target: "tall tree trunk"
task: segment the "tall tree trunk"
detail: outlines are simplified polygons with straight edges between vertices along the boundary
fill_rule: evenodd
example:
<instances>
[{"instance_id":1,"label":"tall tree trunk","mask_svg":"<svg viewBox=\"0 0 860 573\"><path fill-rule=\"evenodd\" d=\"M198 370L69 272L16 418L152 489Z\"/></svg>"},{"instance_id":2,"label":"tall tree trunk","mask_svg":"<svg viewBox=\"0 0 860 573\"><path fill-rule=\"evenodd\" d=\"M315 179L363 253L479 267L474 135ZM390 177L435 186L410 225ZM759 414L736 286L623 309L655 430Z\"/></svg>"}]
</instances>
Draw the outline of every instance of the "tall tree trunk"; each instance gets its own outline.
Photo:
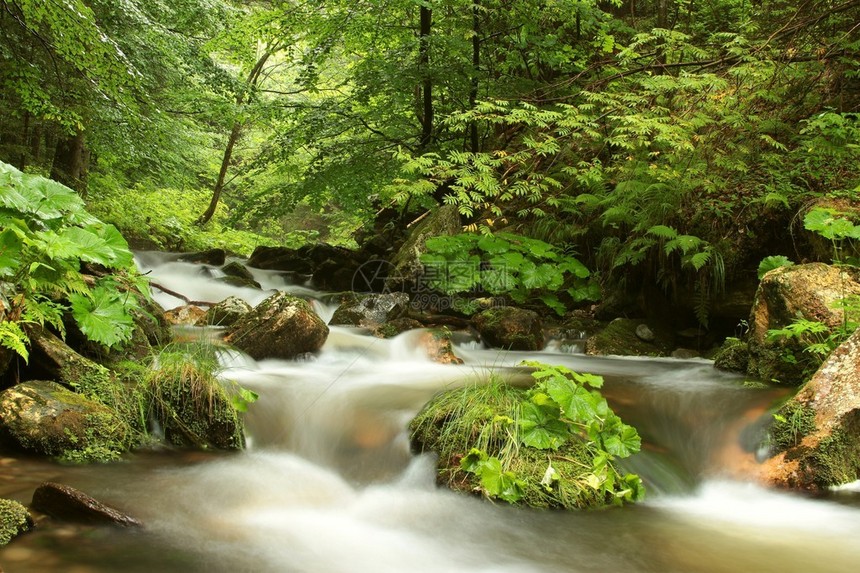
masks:
<instances>
[{"instance_id":1,"label":"tall tree trunk","mask_svg":"<svg viewBox=\"0 0 860 573\"><path fill-rule=\"evenodd\" d=\"M422 115L421 119L422 131L420 142L420 149L425 149L432 143L433 137L434 112L432 96L432 78L430 72L430 49L429 42L432 29L432 9L422 6L420 10L419 53L419 66L423 76L422 83Z\"/></svg>"},{"instance_id":2,"label":"tall tree trunk","mask_svg":"<svg viewBox=\"0 0 860 573\"><path fill-rule=\"evenodd\" d=\"M214 215L221 197L235 146L241 136L242 122L235 122L232 127L222 159L221 165L210 202L207 208L194 223L198 225L204 225L209 222ZM247 78L245 89L237 95L236 102L237 108L244 103L248 93L258 82L266 62L278 48L272 45L263 54L254 65Z\"/></svg>"},{"instance_id":3,"label":"tall tree trunk","mask_svg":"<svg viewBox=\"0 0 860 573\"><path fill-rule=\"evenodd\" d=\"M480 54L480 0L473 0L472 10L473 14L472 62L472 70L471 87L469 97L470 108L474 109L476 105L479 88ZM470 127L470 149L472 153L478 153L480 150L480 143L477 120L472 120Z\"/></svg>"},{"instance_id":4,"label":"tall tree trunk","mask_svg":"<svg viewBox=\"0 0 860 573\"><path fill-rule=\"evenodd\" d=\"M83 191L83 186L86 176L86 166L85 139L84 134L81 130L74 135L59 138L56 147L50 177L55 180L79 192Z\"/></svg>"}]
</instances>

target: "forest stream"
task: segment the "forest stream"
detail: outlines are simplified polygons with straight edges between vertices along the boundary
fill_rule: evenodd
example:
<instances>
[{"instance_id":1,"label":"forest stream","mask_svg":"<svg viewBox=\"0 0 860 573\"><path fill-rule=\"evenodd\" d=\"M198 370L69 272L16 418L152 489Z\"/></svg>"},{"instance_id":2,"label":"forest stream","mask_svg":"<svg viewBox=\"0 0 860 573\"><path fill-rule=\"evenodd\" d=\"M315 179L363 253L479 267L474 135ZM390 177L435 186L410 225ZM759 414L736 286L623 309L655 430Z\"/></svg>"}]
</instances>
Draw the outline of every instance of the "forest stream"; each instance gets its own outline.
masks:
<instances>
[{"instance_id":1,"label":"forest stream","mask_svg":"<svg viewBox=\"0 0 860 573\"><path fill-rule=\"evenodd\" d=\"M34 458L1 457L0 495L29 503L34 488L45 479L69 484L138 518L146 524L142 531L61 524L49 521L0 550L0 564L5 573L166 572L440 573L611 572L644 573L855 572L860 561L860 488L849 488L818 499L764 489L735 477L744 464L754 463L761 426L785 390L745 388L741 377L716 371L709 361L591 357L552 343L539 354L487 349L469 338L456 339L455 352L466 362L461 366L435 364L423 355L414 330L387 341L353 328L334 327L319 355L299 361L253 360L237 352L223 352L225 382L233 381L260 395L245 414L248 448L240 453L206 453L166 450L139 452L109 465L65 466ZM490 502L436 487L433 457L409 452L407 423L436 392L499 374L514 381L525 377L517 365L526 358L605 376L604 394L625 421L635 426L643 438L643 451L628 460L628 468L644 478L647 500L637 505L592 512L536 511ZM234 294L256 305L274 288L314 297L317 310L327 320L333 311L323 293L287 283L281 274L251 269L265 291L237 288L216 282L217 268L170 261L156 253L138 253L137 265L156 282L193 300L217 301ZM167 309L184 302L156 291L156 299Z\"/></svg>"}]
</instances>

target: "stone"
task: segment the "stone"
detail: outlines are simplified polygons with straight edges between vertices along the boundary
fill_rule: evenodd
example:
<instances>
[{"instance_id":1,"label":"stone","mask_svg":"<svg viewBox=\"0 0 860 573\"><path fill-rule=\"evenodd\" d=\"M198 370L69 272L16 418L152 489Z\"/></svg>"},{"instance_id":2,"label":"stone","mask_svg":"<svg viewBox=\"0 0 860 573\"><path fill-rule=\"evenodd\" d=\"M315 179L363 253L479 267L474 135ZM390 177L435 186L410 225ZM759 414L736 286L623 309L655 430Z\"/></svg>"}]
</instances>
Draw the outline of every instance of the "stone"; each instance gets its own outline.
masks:
<instances>
[{"instance_id":1,"label":"stone","mask_svg":"<svg viewBox=\"0 0 860 573\"><path fill-rule=\"evenodd\" d=\"M34 522L30 514L24 506L17 501L0 498L0 547L5 546L14 538L33 529L35 526Z\"/></svg>"},{"instance_id":2,"label":"stone","mask_svg":"<svg viewBox=\"0 0 860 573\"><path fill-rule=\"evenodd\" d=\"M673 340L671 334L664 329L656 326L653 330L655 337L653 342L644 342L636 333L637 327L642 323L633 319L616 318L600 331L587 339L585 345L586 353L592 355L650 356L668 356L673 348Z\"/></svg>"},{"instance_id":3,"label":"stone","mask_svg":"<svg viewBox=\"0 0 860 573\"><path fill-rule=\"evenodd\" d=\"M773 381L796 386L803 382L817 365L810 353L805 353L803 344L796 338L781 337L776 340L768 336L768 331L787 327L798 318L820 322L830 329L838 328L843 322L843 311L835 306L838 301L846 297L860 294L860 285L850 275L840 268L820 263L812 263L778 268L767 273L761 280L749 320L750 329L747 336L749 351L748 375L767 382ZM789 355L793 356L795 361L789 361L784 358Z\"/></svg>"},{"instance_id":4,"label":"stone","mask_svg":"<svg viewBox=\"0 0 860 573\"><path fill-rule=\"evenodd\" d=\"M249 281L255 281L253 274L248 269L246 266L236 261L232 261L221 268L225 275L231 277L235 277Z\"/></svg>"},{"instance_id":5,"label":"stone","mask_svg":"<svg viewBox=\"0 0 860 573\"><path fill-rule=\"evenodd\" d=\"M678 348L673 350L670 356L677 359L687 360L700 357L701 356L699 352L695 350L686 348Z\"/></svg>"},{"instance_id":6,"label":"stone","mask_svg":"<svg viewBox=\"0 0 860 573\"><path fill-rule=\"evenodd\" d=\"M814 375L780 410L769 432L773 455L757 469L758 477L766 484L782 488L821 492L832 486L840 485L860 479L860 330L857 330L831 354Z\"/></svg>"},{"instance_id":7,"label":"stone","mask_svg":"<svg viewBox=\"0 0 860 573\"><path fill-rule=\"evenodd\" d=\"M27 381L14 386L0 393L0 440L8 445L31 453L75 459L104 458L105 449L117 454L125 448L130 430L113 410L102 404L71 391L52 381Z\"/></svg>"},{"instance_id":8,"label":"stone","mask_svg":"<svg viewBox=\"0 0 860 573\"><path fill-rule=\"evenodd\" d=\"M333 325L347 325L374 328L382 324L402 317L408 312L410 301L407 293L397 292L395 293L361 295L353 293L348 293L341 298L341 304L334 313L329 323Z\"/></svg>"},{"instance_id":9,"label":"stone","mask_svg":"<svg viewBox=\"0 0 860 573\"><path fill-rule=\"evenodd\" d=\"M215 248L204 251L197 252L183 253L177 257L178 261L193 263L207 264L214 266L219 266L224 265L226 257L225 249Z\"/></svg>"},{"instance_id":10,"label":"stone","mask_svg":"<svg viewBox=\"0 0 860 573\"><path fill-rule=\"evenodd\" d=\"M372 329L373 335L382 338L392 338L407 331L416 329L423 328L423 324L414 319L406 317L402 317L384 323Z\"/></svg>"},{"instance_id":11,"label":"stone","mask_svg":"<svg viewBox=\"0 0 860 573\"><path fill-rule=\"evenodd\" d=\"M638 325L635 330L636 336L641 340L647 342L653 342L656 337L654 333L647 324L643 324Z\"/></svg>"},{"instance_id":12,"label":"stone","mask_svg":"<svg viewBox=\"0 0 860 573\"><path fill-rule=\"evenodd\" d=\"M328 327L305 300L294 297L284 292L279 292L266 299L234 324L225 340L255 359L274 358L291 359L305 353L316 352L321 348L327 338L329 331Z\"/></svg>"},{"instance_id":13,"label":"stone","mask_svg":"<svg viewBox=\"0 0 860 573\"><path fill-rule=\"evenodd\" d=\"M313 263L308 259L306 250L294 249L283 247L257 246L253 252L247 263L249 267L271 270L277 270L301 274L311 274L313 271Z\"/></svg>"},{"instance_id":14,"label":"stone","mask_svg":"<svg viewBox=\"0 0 860 573\"><path fill-rule=\"evenodd\" d=\"M249 313L254 308L248 303L239 297L231 296L218 303L209 308L206 312L202 320L202 324L217 326L230 326L234 324L241 318Z\"/></svg>"},{"instance_id":15,"label":"stone","mask_svg":"<svg viewBox=\"0 0 860 573\"><path fill-rule=\"evenodd\" d=\"M421 255L426 253L426 243L427 239L438 236L459 234L462 230L462 226L457 205L443 205L430 214L414 227L407 239L390 261L393 267L385 286L391 290L401 290L405 288L413 288L420 284L424 269L420 259Z\"/></svg>"},{"instance_id":16,"label":"stone","mask_svg":"<svg viewBox=\"0 0 860 573\"><path fill-rule=\"evenodd\" d=\"M538 314L533 311L512 307L500 307L484 311L474 316L472 322L484 342L491 347L515 350L535 351L544 349L545 339L542 323Z\"/></svg>"},{"instance_id":17,"label":"stone","mask_svg":"<svg viewBox=\"0 0 860 573\"><path fill-rule=\"evenodd\" d=\"M748 368L749 356L748 344L736 338L727 338L714 357L714 367L721 370L740 373L746 373Z\"/></svg>"},{"instance_id":18,"label":"stone","mask_svg":"<svg viewBox=\"0 0 860 573\"><path fill-rule=\"evenodd\" d=\"M182 305L166 311L164 317L168 323L175 325L193 326L201 322L206 313L204 309L195 305Z\"/></svg>"},{"instance_id":19,"label":"stone","mask_svg":"<svg viewBox=\"0 0 860 573\"><path fill-rule=\"evenodd\" d=\"M96 525L114 525L126 527L138 527L142 526L141 522L135 518L102 503L83 492L69 486L52 482L43 482L34 492L31 504L31 508L60 520Z\"/></svg>"},{"instance_id":20,"label":"stone","mask_svg":"<svg viewBox=\"0 0 860 573\"><path fill-rule=\"evenodd\" d=\"M442 364L454 364L459 365L465 362L455 354L453 348L451 334L447 329L431 329L421 335L419 343L425 350L429 358L435 362Z\"/></svg>"}]
</instances>

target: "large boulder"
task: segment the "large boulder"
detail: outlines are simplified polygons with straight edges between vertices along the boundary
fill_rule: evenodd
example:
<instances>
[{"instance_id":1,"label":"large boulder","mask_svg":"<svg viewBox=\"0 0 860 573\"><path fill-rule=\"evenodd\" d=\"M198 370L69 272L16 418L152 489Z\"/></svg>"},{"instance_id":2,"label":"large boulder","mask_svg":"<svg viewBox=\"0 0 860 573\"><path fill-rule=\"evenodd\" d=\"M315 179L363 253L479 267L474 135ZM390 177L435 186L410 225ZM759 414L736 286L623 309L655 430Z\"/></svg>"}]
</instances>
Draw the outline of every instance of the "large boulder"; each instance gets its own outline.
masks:
<instances>
[{"instance_id":1,"label":"large boulder","mask_svg":"<svg viewBox=\"0 0 860 573\"><path fill-rule=\"evenodd\" d=\"M230 296L217 304L210 307L203 318L203 323L208 325L219 326L230 326L236 323L240 319L252 311L253 307L243 299L234 296Z\"/></svg>"},{"instance_id":2,"label":"large boulder","mask_svg":"<svg viewBox=\"0 0 860 573\"><path fill-rule=\"evenodd\" d=\"M828 488L860 479L860 329L835 350L814 375L798 392L794 397L781 407L770 430L770 443L775 453L759 468L761 478L768 484L780 487L818 492Z\"/></svg>"},{"instance_id":3,"label":"large boulder","mask_svg":"<svg viewBox=\"0 0 860 573\"><path fill-rule=\"evenodd\" d=\"M301 274L312 274L314 267L312 262L307 255L307 249L292 249L284 247L257 246L246 264L251 267L269 270L276 270Z\"/></svg>"},{"instance_id":4,"label":"large boulder","mask_svg":"<svg viewBox=\"0 0 860 573\"><path fill-rule=\"evenodd\" d=\"M389 290L399 290L405 287L410 288L419 285L424 271L420 258L427 251L426 246L427 239L438 236L459 234L462 230L458 208L454 205L443 205L416 225L407 239L390 261L393 267L386 285Z\"/></svg>"},{"instance_id":5,"label":"large boulder","mask_svg":"<svg viewBox=\"0 0 860 573\"><path fill-rule=\"evenodd\" d=\"M410 301L407 293L398 292L394 293L361 295L353 293L348 293L341 298L341 304L333 314L330 324L335 325L347 325L373 328L383 323L403 317L409 310Z\"/></svg>"},{"instance_id":6,"label":"large boulder","mask_svg":"<svg viewBox=\"0 0 860 573\"><path fill-rule=\"evenodd\" d=\"M536 351L543 349L545 345L545 340L542 323L538 314L533 311L512 307L498 307L481 312L473 317L473 324L484 342L492 347L514 350Z\"/></svg>"},{"instance_id":7,"label":"large boulder","mask_svg":"<svg viewBox=\"0 0 860 573\"><path fill-rule=\"evenodd\" d=\"M83 492L69 486L52 482L43 482L34 492L31 504L32 508L55 518L67 521L97 525L116 525L126 527L140 527L142 523L135 518L102 503Z\"/></svg>"},{"instance_id":8,"label":"large boulder","mask_svg":"<svg viewBox=\"0 0 860 573\"><path fill-rule=\"evenodd\" d=\"M326 324L313 310L307 301L292 296L280 291L262 302L249 313L235 323L225 340L255 359L274 358L290 359L305 353L314 352L320 349L327 338L329 330Z\"/></svg>"},{"instance_id":9,"label":"large boulder","mask_svg":"<svg viewBox=\"0 0 860 573\"><path fill-rule=\"evenodd\" d=\"M164 316L168 323L178 326L193 326L204 322L204 318L207 311L196 305L182 305L165 311Z\"/></svg>"},{"instance_id":10,"label":"large boulder","mask_svg":"<svg viewBox=\"0 0 860 573\"><path fill-rule=\"evenodd\" d=\"M6 499L0 499L0 547L9 543L13 538L34 528L34 521L25 507L17 501Z\"/></svg>"},{"instance_id":11,"label":"large boulder","mask_svg":"<svg viewBox=\"0 0 860 573\"><path fill-rule=\"evenodd\" d=\"M214 266L219 266L225 264L226 254L224 249L218 248L214 248L205 251L184 253L180 254L177 258L178 261L193 263L208 264Z\"/></svg>"},{"instance_id":12,"label":"large boulder","mask_svg":"<svg viewBox=\"0 0 860 573\"><path fill-rule=\"evenodd\" d=\"M813 356L804 351L804 341L796 337L768 337L768 331L783 329L799 318L822 323L829 329L835 329L843 325L844 315L842 309L836 307L836 303L847 296L860 295L860 285L845 270L818 262L774 269L766 274L761 280L750 316L747 339L749 350L748 374L761 380L797 385L803 382L817 365Z\"/></svg>"},{"instance_id":13,"label":"large boulder","mask_svg":"<svg viewBox=\"0 0 860 573\"><path fill-rule=\"evenodd\" d=\"M127 448L130 430L126 423L110 408L51 381L30 381L19 384L0 393L0 440L10 446L34 453L81 461L115 457Z\"/></svg>"}]
</instances>

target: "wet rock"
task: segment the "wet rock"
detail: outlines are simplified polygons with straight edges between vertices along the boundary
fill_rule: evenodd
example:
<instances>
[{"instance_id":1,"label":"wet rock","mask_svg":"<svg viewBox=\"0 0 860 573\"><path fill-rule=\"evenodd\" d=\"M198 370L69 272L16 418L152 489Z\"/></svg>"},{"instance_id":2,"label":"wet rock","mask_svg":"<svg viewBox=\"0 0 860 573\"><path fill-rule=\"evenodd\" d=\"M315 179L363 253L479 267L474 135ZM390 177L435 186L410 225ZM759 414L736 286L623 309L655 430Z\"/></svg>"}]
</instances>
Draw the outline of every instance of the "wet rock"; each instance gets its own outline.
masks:
<instances>
[{"instance_id":1,"label":"wet rock","mask_svg":"<svg viewBox=\"0 0 860 573\"><path fill-rule=\"evenodd\" d=\"M210 308L205 314L203 318L202 323L215 326L231 326L241 318L249 313L254 308L243 299L233 296L231 296Z\"/></svg>"},{"instance_id":2,"label":"wet rock","mask_svg":"<svg viewBox=\"0 0 860 573\"><path fill-rule=\"evenodd\" d=\"M473 319L473 324L484 342L493 347L515 350L535 351L543 349L545 342L542 323L538 314L533 311L512 307L502 307L484 311L476 315Z\"/></svg>"},{"instance_id":3,"label":"wet rock","mask_svg":"<svg viewBox=\"0 0 860 573\"><path fill-rule=\"evenodd\" d=\"M456 355L453 349L451 332L446 329L430 329L420 337L419 344L424 348L431 360L441 364L463 364L463 360Z\"/></svg>"},{"instance_id":4,"label":"wet rock","mask_svg":"<svg viewBox=\"0 0 860 573\"><path fill-rule=\"evenodd\" d=\"M749 351L746 343L736 338L727 338L723 344L717 352L714 358L714 367L718 369L732 372L747 373L749 358Z\"/></svg>"},{"instance_id":5,"label":"wet rock","mask_svg":"<svg viewBox=\"0 0 860 573\"><path fill-rule=\"evenodd\" d=\"M768 330L785 328L798 318L820 322L830 329L838 328L843 322L843 310L835 307L837 301L850 295L860 295L860 285L847 273L838 267L816 263L774 269L766 274L761 280L749 321L750 329L747 338L749 353L748 374L761 380L796 385L802 383L815 366L813 357L804 351L803 343L796 338L781 337L776 339L768 337Z\"/></svg>"},{"instance_id":6,"label":"wet rock","mask_svg":"<svg viewBox=\"0 0 860 573\"><path fill-rule=\"evenodd\" d=\"M43 482L34 492L31 504L32 508L38 511L62 520L95 525L114 525L128 527L141 527L141 522L135 518L102 503L83 492L69 486L52 482Z\"/></svg>"},{"instance_id":7,"label":"wet rock","mask_svg":"<svg viewBox=\"0 0 860 573\"><path fill-rule=\"evenodd\" d=\"M242 264L236 261L233 261L223 266L221 269L227 277L234 277L247 280L248 281L255 281L253 274Z\"/></svg>"},{"instance_id":8,"label":"wet rock","mask_svg":"<svg viewBox=\"0 0 860 573\"><path fill-rule=\"evenodd\" d=\"M214 266L220 266L225 264L226 254L225 249L215 248L209 250L197 252L185 253L181 254L177 259L179 261L193 263L207 264Z\"/></svg>"},{"instance_id":9,"label":"wet rock","mask_svg":"<svg viewBox=\"0 0 860 573\"><path fill-rule=\"evenodd\" d=\"M587 354L598 355L662 356L668 356L672 349L672 336L662 328L656 327L653 331L655 338L653 342L644 342L636 333L637 327L641 324L638 320L618 318L611 322L601 331L586 340L585 348Z\"/></svg>"},{"instance_id":10,"label":"wet rock","mask_svg":"<svg viewBox=\"0 0 860 573\"><path fill-rule=\"evenodd\" d=\"M391 290L402 290L419 285L423 274L423 265L420 260L421 255L426 253L426 242L429 238L445 235L454 235L461 232L462 228L458 208L454 205L443 205L415 226L407 239L390 261L393 267L385 286Z\"/></svg>"},{"instance_id":11,"label":"wet rock","mask_svg":"<svg viewBox=\"0 0 860 573\"><path fill-rule=\"evenodd\" d=\"M247 263L249 267L271 270L277 270L301 274L311 274L314 269L312 261L307 256L307 250L293 249L281 247L257 246L253 252Z\"/></svg>"},{"instance_id":12,"label":"wet rock","mask_svg":"<svg viewBox=\"0 0 860 573\"><path fill-rule=\"evenodd\" d=\"M14 538L21 534L28 532L34 528L34 522L31 516L25 507L17 501L6 499L0 499L0 547L6 545Z\"/></svg>"},{"instance_id":13,"label":"wet rock","mask_svg":"<svg viewBox=\"0 0 860 573\"><path fill-rule=\"evenodd\" d=\"M97 393L99 387L109 383L110 375L106 368L78 353L56 336L42 327L32 326L27 329L31 344L29 365L26 371L29 378L39 378L56 380L69 387L73 387L85 393Z\"/></svg>"},{"instance_id":14,"label":"wet rock","mask_svg":"<svg viewBox=\"0 0 860 573\"><path fill-rule=\"evenodd\" d=\"M759 467L759 476L766 483L777 487L818 492L826 490L829 486L839 485L860 479L860 329L838 347L794 397L781 407L770 430L770 442L776 454Z\"/></svg>"},{"instance_id":15,"label":"wet rock","mask_svg":"<svg viewBox=\"0 0 860 573\"><path fill-rule=\"evenodd\" d=\"M235 323L226 338L227 342L248 354L255 359L276 358L290 359L302 354L319 350L327 339L329 328L313 310L308 302L283 292L279 292L265 300Z\"/></svg>"},{"instance_id":16,"label":"wet rock","mask_svg":"<svg viewBox=\"0 0 860 573\"><path fill-rule=\"evenodd\" d=\"M192 326L203 322L203 319L206 314L206 310L194 305L182 305L166 311L163 316L170 324L177 325Z\"/></svg>"},{"instance_id":17,"label":"wet rock","mask_svg":"<svg viewBox=\"0 0 860 573\"><path fill-rule=\"evenodd\" d=\"M384 323L375 327L372 331L374 335L380 338L392 338L407 331L416 329L423 328L423 324L414 319L406 317L402 317Z\"/></svg>"},{"instance_id":18,"label":"wet rock","mask_svg":"<svg viewBox=\"0 0 860 573\"><path fill-rule=\"evenodd\" d=\"M407 294L401 292L397 293L359 295L355 293L348 293L341 298L341 304L333 315L330 324L335 325L343 325L360 326L368 328L372 328L401 317L406 314L409 309L409 298Z\"/></svg>"},{"instance_id":19,"label":"wet rock","mask_svg":"<svg viewBox=\"0 0 860 573\"><path fill-rule=\"evenodd\" d=\"M654 333L649 327L648 325L643 323L637 326L635 332L636 336L641 340L647 342L652 342L656 339L656 335Z\"/></svg>"},{"instance_id":20,"label":"wet rock","mask_svg":"<svg viewBox=\"0 0 860 573\"><path fill-rule=\"evenodd\" d=\"M696 350L685 348L678 348L671 352L670 357L678 359L687 360L700 357L700 353Z\"/></svg>"},{"instance_id":21,"label":"wet rock","mask_svg":"<svg viewBox=\"0 0 860 573\"><path fill-rule=\"evenodd\" d=\"M117 452L127 441L130 430L113 410L102 404L71 391L52 381L30 381L19 384L0 393L0 440L8 445L30 452L44 455L86 459L91 454L103 457L104 450Z\"/></svg>"}]
</instances>

